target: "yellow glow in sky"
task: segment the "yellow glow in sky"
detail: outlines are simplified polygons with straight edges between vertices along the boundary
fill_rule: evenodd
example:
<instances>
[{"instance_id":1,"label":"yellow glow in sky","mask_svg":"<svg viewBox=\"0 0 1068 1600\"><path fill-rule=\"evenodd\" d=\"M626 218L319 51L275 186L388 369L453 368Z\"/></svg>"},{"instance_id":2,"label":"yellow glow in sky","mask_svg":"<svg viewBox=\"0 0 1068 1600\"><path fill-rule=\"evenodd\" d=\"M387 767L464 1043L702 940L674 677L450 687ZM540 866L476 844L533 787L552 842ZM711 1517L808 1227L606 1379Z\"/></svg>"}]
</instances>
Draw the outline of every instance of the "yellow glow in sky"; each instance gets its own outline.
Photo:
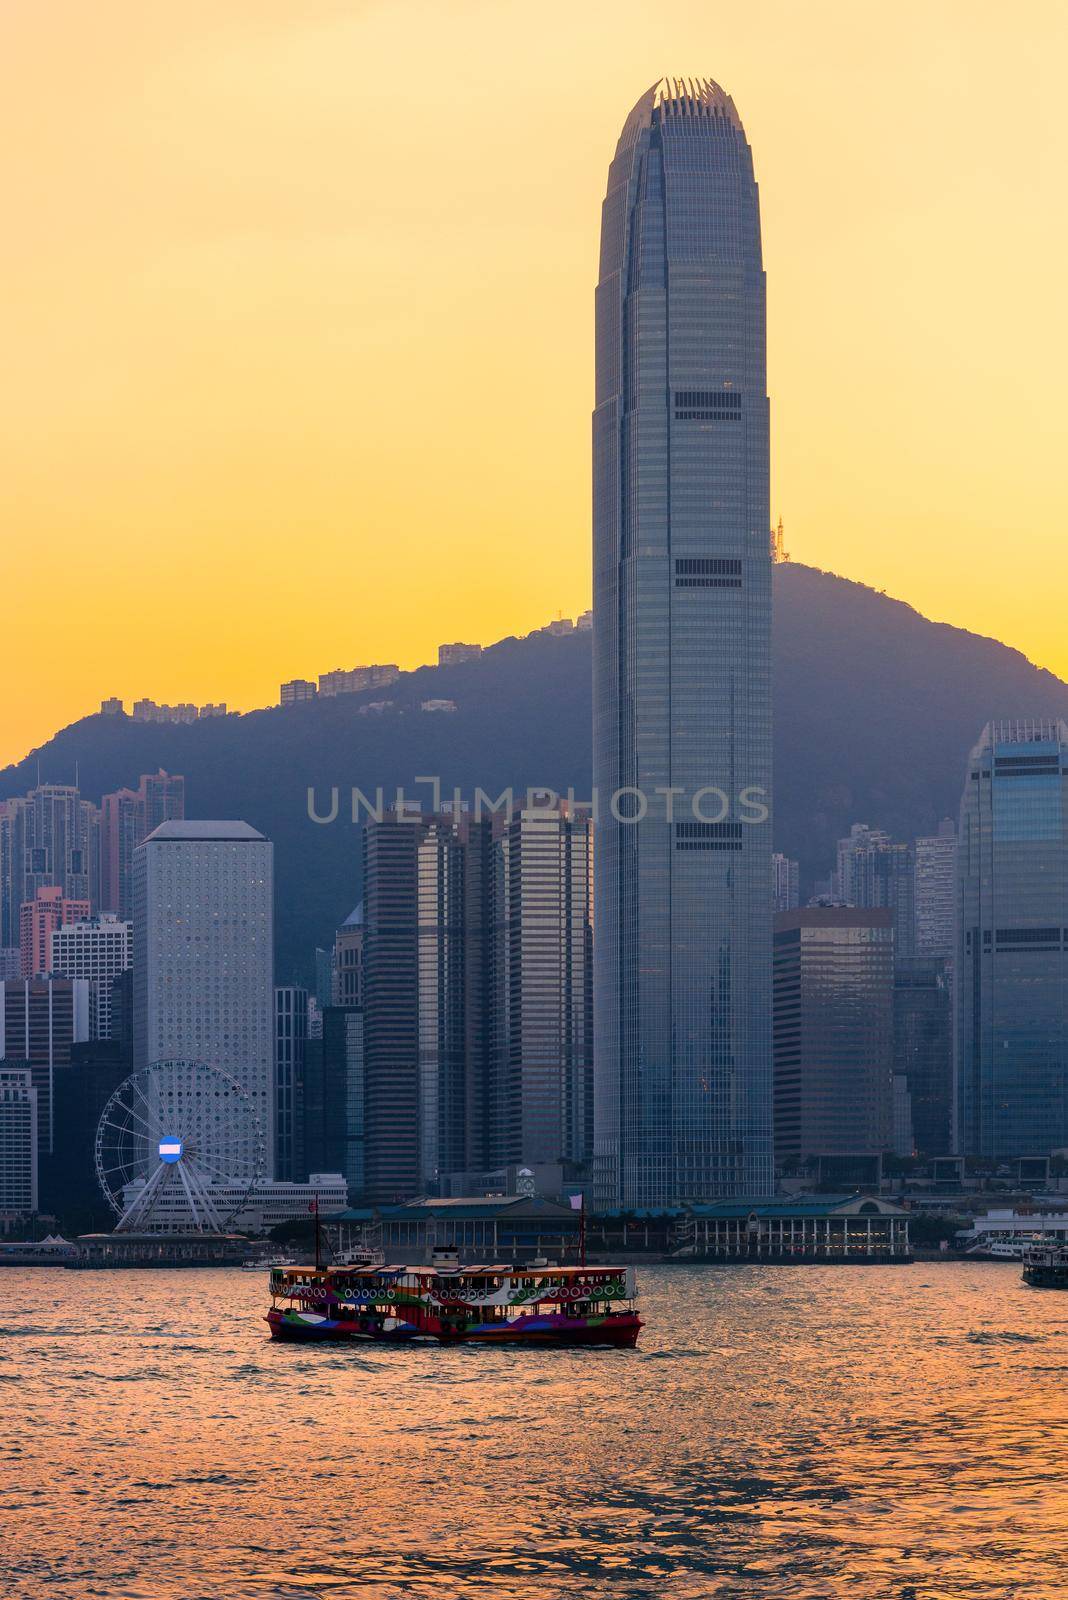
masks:
<instances>
[{"instance_id":1,"label":"yellow glow in sky","mask_svg":"<svg viewBox=\"0 0 1068 1600\"><path fill-rule=\"evenodd\" d=\"M712 75L734 96L755 153L768 279L773 508L793 557L882 587L936 618L997 636L1067 676L1064 420L1067 134L1063 97L1068 7L964 0L878 5L849 0L590 0L166 1L9 0L0 17L0 176L4 198L0 497L4 660L0 760L14 759L107 696L273 704L279 679L372 661L430 661L440 640L493 641L590 604L589 451L596 240L607 165L626 112L660 73Z\"/></svg>"}]
</instances>

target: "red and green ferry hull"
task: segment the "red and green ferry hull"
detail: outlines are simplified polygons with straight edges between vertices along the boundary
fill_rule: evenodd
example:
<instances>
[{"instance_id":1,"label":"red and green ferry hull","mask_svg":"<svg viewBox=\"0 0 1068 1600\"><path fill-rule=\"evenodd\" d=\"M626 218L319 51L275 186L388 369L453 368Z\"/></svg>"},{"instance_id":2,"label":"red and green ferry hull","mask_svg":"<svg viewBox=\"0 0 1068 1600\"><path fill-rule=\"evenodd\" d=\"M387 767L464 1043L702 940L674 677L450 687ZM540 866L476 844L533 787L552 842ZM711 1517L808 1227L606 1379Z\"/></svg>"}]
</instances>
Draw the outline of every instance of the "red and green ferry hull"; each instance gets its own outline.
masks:
<instances>
[{"instance_id":1,"label":"red and green ferry hull","mask_svg":"<svg viewBox=\"0 0 1068 1600\"><path fill-rule=\"evenodd\" d=\"M635 1348L642 1322L635 1312L622 1312L573 1317L564 1313L537 1314L484 1323L442 1325L437 1319L427 1318L424 1325L404 1318L363 1318L272 1308L265 1316L273 1339L290 1342L374 1342L398 1344L430 1342L448 1345L466 1343L509 1346Z\"/></svg>"}]
</instances>

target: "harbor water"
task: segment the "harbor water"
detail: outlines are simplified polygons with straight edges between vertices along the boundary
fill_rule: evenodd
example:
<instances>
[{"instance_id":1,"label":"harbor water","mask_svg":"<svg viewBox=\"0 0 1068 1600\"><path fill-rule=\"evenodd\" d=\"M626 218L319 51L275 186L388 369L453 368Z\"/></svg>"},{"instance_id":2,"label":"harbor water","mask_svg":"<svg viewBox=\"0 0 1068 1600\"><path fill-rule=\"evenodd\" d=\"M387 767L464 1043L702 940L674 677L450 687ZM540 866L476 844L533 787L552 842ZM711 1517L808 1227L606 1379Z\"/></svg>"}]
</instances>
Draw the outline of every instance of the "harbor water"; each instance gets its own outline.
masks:
<instances>
[{"instance_id":1,"label":"harbor water","mask_svg":"<svg viewBox=\"0 0 1068 1600\"><path fill-rule=\"evenodd\" d=\"M639 1268L644 1330L636 1352L281 1346L266 1337L267 1275L233 1270L78 1272L8 1268L0 1277L0 1398L4 1406L0 1503L5 1597L130 1600L499 1600L778 1599L1049 1600L1068 1593L1068 1295L1026 1289L1017 1263L936 1263L907 1267Z\"/></svg>"}]
</instances>

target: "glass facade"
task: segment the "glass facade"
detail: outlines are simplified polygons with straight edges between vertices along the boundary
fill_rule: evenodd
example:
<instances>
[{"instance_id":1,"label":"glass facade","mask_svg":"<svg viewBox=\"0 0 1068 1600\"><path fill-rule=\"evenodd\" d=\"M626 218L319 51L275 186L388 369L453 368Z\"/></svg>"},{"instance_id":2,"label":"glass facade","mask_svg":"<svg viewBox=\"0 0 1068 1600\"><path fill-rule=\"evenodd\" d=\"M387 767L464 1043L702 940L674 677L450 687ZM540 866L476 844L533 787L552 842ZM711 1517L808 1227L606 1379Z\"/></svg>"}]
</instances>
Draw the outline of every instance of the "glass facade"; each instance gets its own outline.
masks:
<instances>
[{"instance_id":1,"label":"glass facade","mask_svg":"<svg viewBox=\"0 0 1068 1600\"><path fill-rule=\"evenodd\" d=\"M527 807L510 821L498 846L498 919L495 931L500 972L500 991L496 1012L505 1120L489 1153L496 1162L535 1166L560 1162L585 1163L592 1152L592 821L586 812L570 813L565 803Z\"/></svg>"},{"instance_id":2,"label":"glass facade","mask_svg":"<svg viewBox=\"0 0 1068 1600\"><path fill-rule=\"evenodd\" d=\"M951 962L946 958L932 956L894 960L894 1068L896 1078L903 1081L908 1091L914 1152L926 1157L947 1155L952 1149L952 1049Z\"/></svg>"},{"instance_id":3,"label":"glass facade","mask_svg":"<svg viewBox=\"0 0 1068 1600\"><path fill-rule=\"evenodd\" d=\"M893 1002L894 950L892 912L882 908L814 907L776 915L774 942L775 1145L777 1160L788 1170L817 1156L875 1155L892 1149L894 1139Z\"/></svg>"},{"instance_id":4,"label":"glass facade","mask_svg":"<svg viewBox=\"0 0 1068 1600\"><path fill-rule=\"evenodd\" d=\"M757 192L750 149L732 100L715 83L661 81L641 98L625 124L607 180L596 305L596 406L593 422L594 530L594 781L601 800L596 834L595 1037L595 1191L600 1205L640 1206L768 1193L772 1181L771 824L746 798L771 804L770 638L771 602L764 282ZM649 809L639 822L620 822L609 801L625 789L639 790ZM642 807L633 794L614 809L625 815Z\"/></svg>"},{"instance_id":5,"label":"glass facade","mask_svg":"<svg viewBox=\"0 0 1068 1600\"><path fill-rule=\"evenodd\" d=\"M1045 1154L1068 1143L1068 751L1068 728L1063 720L990 722L972 752L961 807L957 881L958 906L956 1076L957 1143L959 1153L1002 1159Z\"/></svg>"}]
</instances>

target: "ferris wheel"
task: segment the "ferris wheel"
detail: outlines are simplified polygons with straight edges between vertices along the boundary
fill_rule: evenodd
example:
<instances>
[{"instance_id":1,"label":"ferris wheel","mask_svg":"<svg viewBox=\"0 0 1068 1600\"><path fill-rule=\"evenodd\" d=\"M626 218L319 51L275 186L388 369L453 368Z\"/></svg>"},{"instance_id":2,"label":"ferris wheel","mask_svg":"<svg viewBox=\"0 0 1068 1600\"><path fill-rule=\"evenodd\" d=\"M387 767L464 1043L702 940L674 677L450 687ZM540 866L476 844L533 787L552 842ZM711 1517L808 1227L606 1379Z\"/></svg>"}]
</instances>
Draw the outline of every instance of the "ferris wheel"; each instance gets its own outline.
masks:
<instances>
[{"instance_id":1,"label":"ferris wheel","mask_svg":"<svg viewBox=\"0 0 1068 1600\"><path fill-rule=\"evenodd\" d=\"M246 1203L251 1190L265 1172L265 1145L258 1118L249 1096L237 1081L216 1068L195 1060L162 1060L134 1072L122 1082L107 1101L97 1126L94 1151L96 1174L104 1194L119 1219L115 1231L173 1231L222 1232Z\"/></svg>"}]
</instances>

